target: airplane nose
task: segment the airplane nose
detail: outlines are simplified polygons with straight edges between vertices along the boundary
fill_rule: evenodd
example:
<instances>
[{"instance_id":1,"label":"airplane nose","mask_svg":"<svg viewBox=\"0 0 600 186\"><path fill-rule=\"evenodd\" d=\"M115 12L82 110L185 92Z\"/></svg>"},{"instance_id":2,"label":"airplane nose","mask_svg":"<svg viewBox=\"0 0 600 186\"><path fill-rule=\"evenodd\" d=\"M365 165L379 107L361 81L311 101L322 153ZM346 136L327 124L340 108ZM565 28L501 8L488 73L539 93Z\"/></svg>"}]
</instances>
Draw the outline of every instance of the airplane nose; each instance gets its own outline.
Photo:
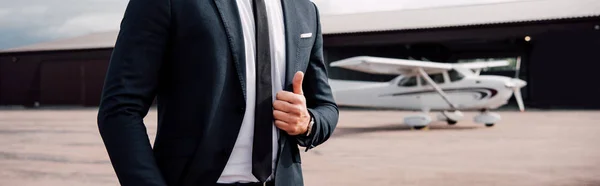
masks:
<instances>
[{"instance_id":1,"label":"airplane nose","mask_svg":"<svg viewBox=\"0 0 600 186\"><path fill-rule=\"evenodd\" d=\"M514 83L515 87L517 87L521 88L527 85L527 82L523 80L519 79L513 79L512 82Z\"/></svg>"},{"instance_id":2,"label":"airplane nose","mask_svg":"<svg viewBox=\"0 0 600 186\"><path fill-rule=\"evenodd\" d=\"M506 87L511 88L521 88L527 85L527 84L524 80L516 79L511 79L510 81L506 82Z\"/></svg>"}]
</instances>

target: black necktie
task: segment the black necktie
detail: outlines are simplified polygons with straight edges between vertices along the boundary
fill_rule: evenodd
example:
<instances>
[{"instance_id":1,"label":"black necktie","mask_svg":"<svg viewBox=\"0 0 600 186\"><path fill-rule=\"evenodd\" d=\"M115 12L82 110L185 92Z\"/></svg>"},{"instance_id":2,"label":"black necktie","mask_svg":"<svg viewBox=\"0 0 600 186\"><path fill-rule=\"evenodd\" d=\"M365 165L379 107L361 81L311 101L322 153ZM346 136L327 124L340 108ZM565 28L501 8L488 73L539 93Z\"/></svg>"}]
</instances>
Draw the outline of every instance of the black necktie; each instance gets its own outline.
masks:
<instances>
[{"instance_id":1,"label":"black necktie","mask_svg":"<svg viewBox=\"0 0 600 186\"><path fill-rule=\"evenodd\" d=\"M272 128L273 116L272 99L271 66L270 46L269 35L269 30L267 14L264 0L253 0L253 5L255 22L256 44L256 105L255 109L254 132L252 159L252 173L260 182L265 182L272 172Z\"/></svg>"}]
</instances>

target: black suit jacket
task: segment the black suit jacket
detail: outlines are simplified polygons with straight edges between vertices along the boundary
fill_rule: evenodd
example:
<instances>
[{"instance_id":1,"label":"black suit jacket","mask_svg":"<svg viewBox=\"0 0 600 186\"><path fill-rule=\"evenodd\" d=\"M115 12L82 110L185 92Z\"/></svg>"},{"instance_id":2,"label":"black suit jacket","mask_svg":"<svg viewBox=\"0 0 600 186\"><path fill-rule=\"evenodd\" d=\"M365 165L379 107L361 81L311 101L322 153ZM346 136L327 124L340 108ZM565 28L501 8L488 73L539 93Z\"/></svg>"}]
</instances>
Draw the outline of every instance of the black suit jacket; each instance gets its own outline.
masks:
<instances>
[{"instance_id":1,"label":"black suit jacket","mask_svg":"<svg viewBox=\"0 0 600 186\"><path fill-rule=\"evenodd\" d=\"M180 185L191 186L212 185L217 181L229 158L242 122L245 106L245 56L241 24L235 0L130 0L110 63L98 116L98 127L121 185L175 186ZM285 89L291 91L292 78L296 71L306 72L303 87L309 111L315 120L312 133L308 137L290 136L281 131L279 154L275 177L276 184L283 186L303 185L298 145L312 148L326 141L332 133L338 120L338 111L331 92L322 53L322 39L317 8L308 0L282 0L285 20L287 64ZM150 145L143 120L156 96L158 111L158 127L154 148ZM314 33L312 38L300 38L301 33Z\"/></svg>"}]
</instances>

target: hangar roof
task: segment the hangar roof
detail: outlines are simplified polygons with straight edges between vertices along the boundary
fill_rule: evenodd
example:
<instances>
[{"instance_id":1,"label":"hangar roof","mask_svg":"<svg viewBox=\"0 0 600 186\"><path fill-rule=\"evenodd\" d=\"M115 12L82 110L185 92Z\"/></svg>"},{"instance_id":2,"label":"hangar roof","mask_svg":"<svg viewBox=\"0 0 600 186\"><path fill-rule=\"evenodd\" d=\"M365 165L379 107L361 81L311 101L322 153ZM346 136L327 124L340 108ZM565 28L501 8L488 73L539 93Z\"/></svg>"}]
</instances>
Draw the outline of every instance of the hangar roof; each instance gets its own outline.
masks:
<instances>
[{"instance_id":1,"label":"hangar roof","mask_svg":"<svg viewBox=\"0 0 600 186\"><path fill-rule=\"evenodd\" d=\"M600 0L522 0L510 2L444 7L421 9L388 11L351 14L327 15L322 15L321 22L323 26L323 34L337 34L405 30L410 30L469 26L526 22L594 17L600 16ZM0 50L0 53L11 53L45 51L70 50L113 48L119 31L108 31L71 38L36 44L4 50Z\"/></svg>"},{"instance_id":2,"label":"hangar roof","mask_svg":"<svg viewBox=\"0 0 600 186\"><path fill-rule=\"evenodd\" d=\"M515 1L498 3L443 7L423 9L403 10L361 13L355 14L323 15L321 21L323 28L323 33L332 34L386 31L424 29L481 25L538 21L579 18L600 16L600 0L521 0Z\"/></svg>"},{"instance_id":3,"label":"hangar roof","mask_svg":"<svg viewBox=\"0 0 600 186\"><path fill-rule=\"evenodd\" d=\"M100 32L72 38L62 39L20 47L4 50L0 50L0 53L10 53L29 52L46 51L69 50L94 49L109 48L113 48L119 31L109 31L107 32Z\"/></svg>"}]
</instances>

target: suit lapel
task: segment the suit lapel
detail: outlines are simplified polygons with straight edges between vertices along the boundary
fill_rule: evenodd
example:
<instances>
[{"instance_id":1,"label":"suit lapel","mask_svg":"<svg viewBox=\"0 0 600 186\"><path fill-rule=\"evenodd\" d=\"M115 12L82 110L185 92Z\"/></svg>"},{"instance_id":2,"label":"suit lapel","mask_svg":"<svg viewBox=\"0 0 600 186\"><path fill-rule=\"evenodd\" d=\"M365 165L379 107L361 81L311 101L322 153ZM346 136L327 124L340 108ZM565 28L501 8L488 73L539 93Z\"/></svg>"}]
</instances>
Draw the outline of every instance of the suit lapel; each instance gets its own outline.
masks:
<instances>
[{"instance_id":1,"label":"suit lapel","mask_svg":"<svg viewBox=\"0 0 600 186\"><path fill-rule=\"evenodd\" d=\"M241 86L245 100L247 100L246 91L246 72L245 59L244 40L242 30L241 22L237 5L235 0L214 0L220 16L225 28L228 39L230 49L232 53L233 59L241 85Z\"/></svg>"},{"instance_id":2,"label":"suit lapel","mask_svg":"<svg viewBox=\"0 0 600 186\"><path fill-rule=\"evenodd\" d=\"M294 24L296 21L297 15L296 9L294 4L295 0L282 0L285 26L286 48L286 72L285 85L284 89L288 91L292 91L292 84L291 84L293 77L297 70L296 61L295 61L297 46L296 39L297 35L295 29Z\"/></svg>"},{"instance_id":3,"label":"suit lapel","mask_svg":"<svg viewBox=\"0 0 600 186\"><path fill-rule=\"evenodd\" d=\"M241 22L237 6L236 1L232 0L214 0L223 24L224 24L230 47L238 75L242 88L245 99L246 97L246 84L244 44ZM294 4L294 0L281 0L283 8L286 39L286 63L285 86L283 90L292 91L291 81L297 69L295 58L297 51L297 33L295 30L294 23L297 22L297 12Z\"/></svg>"}]
</instances>

